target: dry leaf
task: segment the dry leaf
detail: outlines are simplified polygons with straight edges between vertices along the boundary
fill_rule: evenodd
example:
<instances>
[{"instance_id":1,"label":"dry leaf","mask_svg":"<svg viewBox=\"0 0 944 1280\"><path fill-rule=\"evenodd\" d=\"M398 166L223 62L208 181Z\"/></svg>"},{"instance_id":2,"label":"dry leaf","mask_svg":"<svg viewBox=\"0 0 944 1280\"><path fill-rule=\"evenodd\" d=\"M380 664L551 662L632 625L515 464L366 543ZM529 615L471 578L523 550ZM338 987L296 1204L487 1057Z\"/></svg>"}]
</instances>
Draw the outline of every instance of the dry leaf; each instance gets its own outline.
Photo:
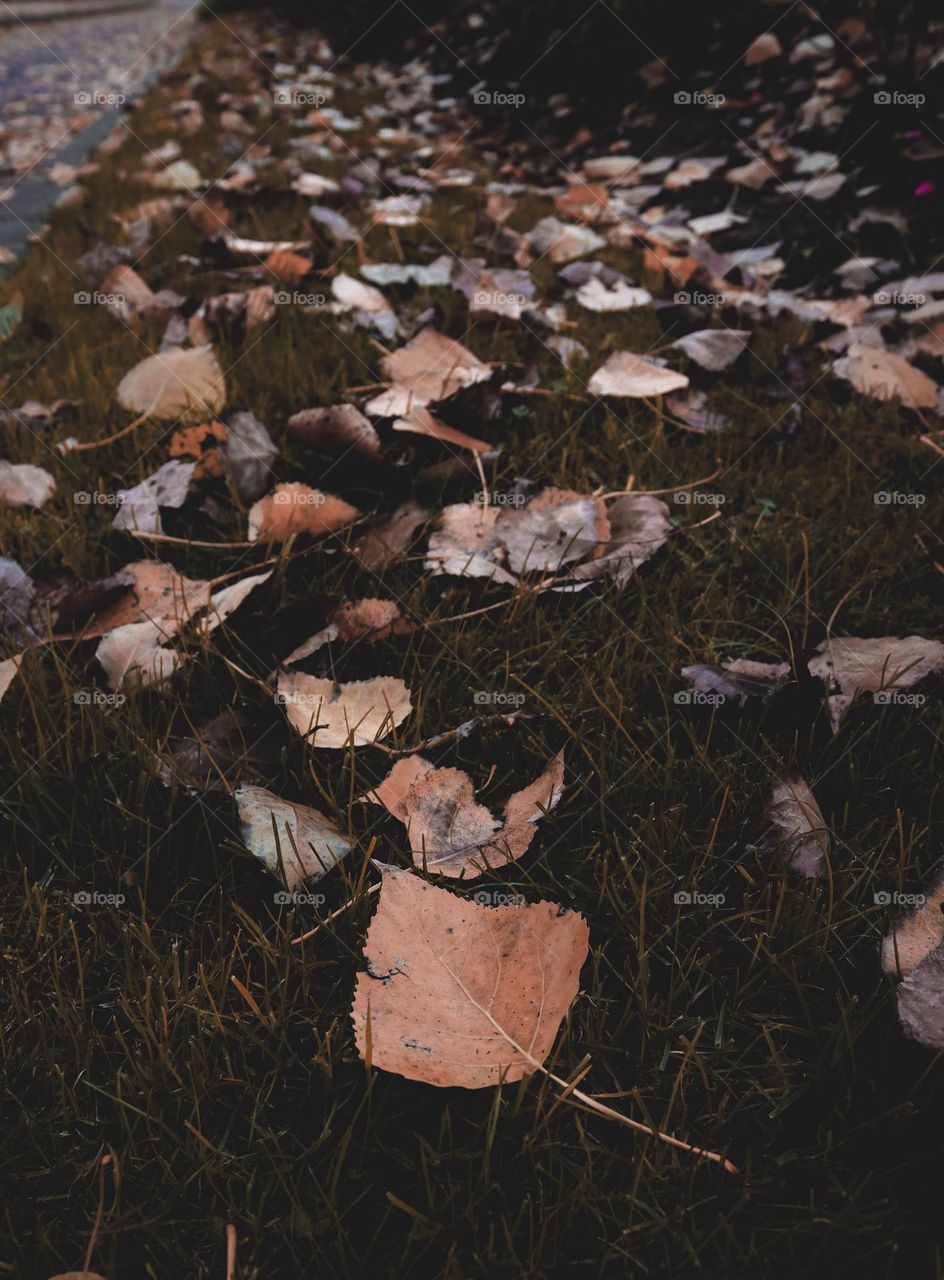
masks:
<instances>
[{"instance_id":1,"label":"dry leaf","mask_svg":"<svg viewBox=\"0 0 944 1280\"><path fill-rule=\"evenodd\" d=\"M682 668L681 675L691 682L694 694L717 694L740 704L753 696L767 701L790 675L790 663L768 663L745 659L737 659L720 665L696 664Z\"/></svg>"},{"instance_id":2,"label":"dry leaf","mask_svg":"<svg viewBox=\"0 0 944 1280\"><path fill-rule=\"evenodd\" d=\"M487 453L492 447L489 443L471 436L450 426L438 419L424 406L416 406L404 416L395 420L392 426L396 431L420 434L460 448L465 448L477 453Z\"/></svg>"},{"instance_id":3,"label":"dry leaf","mask_svg":"<svg viewBox=\"0 0 944 1280\"><path fill-rule=\"evenodd\" d=\"M782 54L782 47L776 35L771 32L764 32L755 38L744 54L744 61L747 66L756 65Z\"/></svg>"},{"instance_id":4,"label":"dry leaf","mask_svg":"<svg viewBox=\"0 0 944 1280\"><path fill-rule=\"evenodd\" d=\"M672 531L669 509L663 501L653 495L629 493L613 502L606 510L609 532L605 544L601 544L601 553L574 568L571 576L578 581L586 581L611 575L619 588L625 587L637 569L657 552L666 542Z\"/></svg>"},{"instance_id":5,"label":"dry leaf","mask_svg":"<svg viewBox=\"0 0 944 1280\"><path fill-rule=\"evenodd\" d=\"M268 255L263 264L265 268L280 280L293 285L297 284L311 271L313 264L310 259L289 250L278 250Z\"/></svg>"},{"instance_id":6,"label":"dry leaf","mask_svg":"<svg viewBox=\"0 0 944 1280\"><path fill-rule=\"evenodd\" d=\"M547 255L553 263L562 263L578 258L603 247L607 242L587 226L566 224L552 216L543 218L526 237L532 249L542 257Z\"/></svg>"},{"instance_id":7,"label":"dry leaf","mask_svg":"<svg viewBox=\"0 0 944 1280\"><path fill-rule=\"evenodd\" d=\"M899 399L906 408L916 409L937 407L938 386L932 379L902 358L888 351L856 343L849 348L846 355L835 361L832 367L835 374L849 382L859 392L881 400Z\"/></svg>"},{"instance_id":8,"label":"dry leaf","mask_svg":"<svg viewBox=\"0 0 944 1280\"><path fill-rule=\"evenodd\" d=\"M52 475L40 467L28 464L12 464L7 461L0 461L0 504L12 507L29 506L39 510L55 491L55 481Z\"/></svg>"},{"instance_id":9,"label":"dry leaf","mask_svg":"<svg viewBox=\"0 0 944 1280\"><path fill-rule=\"evenodd\" d=\"M905 978L898 988L897 997L899 1019L907 1035L927 1047L937 1050L944 1048L944 946L938 946Z\"/></svg>"},{"instance_id":10,"label":"dry leaf","mask_svg":"<svg viewBox=\"0 0 944 1280\"><path fill-rule=\"evenodd\" d=\"M330 680L293 672L281 674L278 683L278 695L290 724L312 746L318 748L342 748L349 744L356 746L368 745L387 736L406 719L412 709L409 690L401 679L393 677L380 677L338 685Z\"/></svg>"},{"instance_id":11,"label":"dry leaf","mask_svg":"<svg viewBox=\"0 0 944 1280\"><path fill-rule=\"evenodd\" d=\"M857 694L907 689L927 676L944 668L944 644L915 636L901 638L893 637L870 638L834 637L823 641L807 664L811 675L826 682L828 693L827 702L833 728L836 732L845 713Z\"/></svg>"},{"instance_id":12,"label":"dry leaf","mask_svg":"<svg viewBox=\"0 0 944 1280\"><path fill-rule=\"evenodd\" d=\"M169 442L168 451L171 458L196 459L194 480L206 477L219 477L223 475L223 469L218 447L226 442L227 436L225 424L217 421L196 426L181 428L173 433Z\"/></svg>"},{"instance_id":13,"label":"dry leaf","mask_svg":"<svg viewBox=\"0 0 944 1280\"><path fill-rule=\"evenodd\" d=\"M333 296L343 309L354 309L373 314L392 311L391 304L383 294L376 288L342 272L333 278L331 287Z\"/></svg>"},{"instance_id":14,"label":"dry leaf","mask_svg":"<svg viewBox=\"0 0 944 1280\"><path fill-rule=\"evenodd\" d=\"M689 382L686 376L627 351L613 352L602 367L593 374L587 387L591 394L603 397L640 398L656 396L687 387Z\"/></svg>"},{"instance_id":15,"label":"dry leaf","mask_svg":"<svg viewBox=\"0 0 944 1280\"><path fill-rule=\"evenodd\" d=\"M647 305L652 302L652 296L647 290L630 286L624 281L618 281L611 287L607 287L598 277L591 277L578 290L575 296L578 303L586 309L599 313L623 311Z\"/></svg>"},{"instance_id":16,"label":"dry leaf","mask_svg":"<svg viewBox=\"0 0 944 1280\"><path fill-rule=\"evenodd\" d=\"M291 894L300 890L308 883L318 881L350 852L352 844L331 820L314 808L288 801L261 787L244 784L234 792L240 827L240 836L247 847L271 873L279 878Z\"/></svg>"},{"instance_id":17,"label":"dry leaf","mask_svg":"<svg viewBox=\"0 0 944 1280\"><path fill-rule=\"evenodd\" d=\"M174 348L146 358L130 370L120 382L117 392L118 401L125 408L138 414L147 413L163 420L177 419L188 413L215 416L221 411L225 402L225 385L223 373L211 346L201 346L193 349Z\"/></svg>"},{"instance_id":18,"label":"dry leaf","mask_svg":"<svg viewBox=\"0 0 944 1280\"><path fill-rule=\"evenodd\" d=\"M364 566L372 570L381 569L399 556L411 543L418 528L426 522L430 513L428 509L412 501L403 504L387 517L381 520L353 545L353 553Z\"/></svg>"},{"instance_id":19,"label":"dry leaf","mask_svg":"<svg viewBox=\"0 0 944 1280\"><path fill-rule=\"evenodd\" d=\"M1 701L9 689L18 671L24 655L21 653L0 661L0 699Z\"/></svg>"},{"instance_id":20,"label":"dry leaf","mask_svg":"<svg viewBox=\"0 0 944 1280\"><path fill-rule=\"evenodd\" d=\"M96 614L93 626L82 626L82 635L87 638L94 638L133 622L151 621L163 624L168 635L179 628L195 610L207 605L211 589L208 581L188 579L170 565L154 560L131 562L121 572L131 577L127 591Z\"/></svg>"},{"instance_id":21,"label":"dry leaf","mask_svg":"<svg viewBox=\"0 0 944 1280\"><path fill-rule=\"evenodd\" d=\"M553 1047L559 1026L579 990L579 973L588 953L589 933L584 918L551 902L493 908L467 901L401 870L385 869L378 907L365 939L366 972L358 976L352 1010L357 1050L376 1067L434 1085L478 1088L516 1081L541 1066Z\"/></svg>"},{"instance_id":22,"label":"dry leaf","mask_svg":"<svg viewBox=\"0 0 944 1280\"><path fill-rule=\"evenodd\" d=\"M701 367L712 372L718 372L727 369L745 350L751 336L750 331L726 329L705 329L688 334L672 343L672 346L680 349Z\"/></svg>"},{"instance_id":23,"label":"dry leaf","mask_svg":"<svg viewBox=\"0 0 944 1280\"><path fill-rule=\"evenodd\" d=\"M883 940L881 956L883 970L889 974L907 976L934 950L944 942L944 873L940 873L925 889L924 900L904 917L895 923Z\"/></svg>"},{"instance_id":24,"label":"dry leaf","mask_svg":"<svg viewBox=\"0 0 944 1280\"><path fill-rule=\"evenodd\" d=\"M217 198L206 197L195 201L190 207L187 212L188 219L199 233L207 238L212 238L224 232L230 223L230 213L223 201Z\"/></svg>"},{"instance_id":25,"label":"dry leaf","mask_svg":"<svg viewBox=\"0 0 944 1280\"><path fill-rule=\"evenodd\" d=\"M416 625L404 616L397 605L390 601L372 598L344 603L328 615L326 627L311 637L284 659L281 665L291 666L310 656L326 644L336 639L349 642L365 639L372 643L397 635L408 634L416 630Z\"/></svg>"},{"instance_id":26,"label":"dry leaf","mask_svg":"<svg viewBox=\"0 0 944 1280\"><path fill-rule=\"evenodd\" d=\"M370 400L365 407L367 413L382 417L400 417L408 414L412 408L444 400L462 388L487 379L492 371L460 343L450 340L433 328L426 328L403 347L385 356L380 363L391 384L389 390Z\"/></svg>"},{"instance_id":27,"label":"dry leaf","mask_svg":"<svg viewBox=\"0 0 944 1280\"><path fill-rule=\"evenodd\" d=\"M286 542L293 535L303 533L316 537L336 531L354 522L361 514L359 510L341 499L312 488L300 482L278 484L273 492L255 503L249 513L248 541Z\"/></svg>"},{"instance_id":28,"label":"dry leaf","mask_svg":"<svg viewBox=\"0 0 944 1280\"><path fill-rule=\"evenodd\" d=\"M117 530L134 530L150 533L162 533L160 513L161 508L179 509L187 500L197 464L171 459L150 476L131 488L118 490L116 495L119 505L112 527Z\"/></svg>"},{"instance_id":29,"label":"dry leaf","mask_svg":"<svg viewBox=\"0 0 944 1280\"><path fill-rule=\"evenodd\" d=\"M784 860L793 871L807 878L822 876L830 845L828 828L814 796L806 781L797 773L778 778L774 783L764 816L777 830L776 844Z\"/></svg>"},{"instance_id":30,"label":"dry leaf","mask_svg":"<svg viewBox=\"0 0 944 1280\"><path fill-rule=\"evenodd\" d=\"M386 806L406 826L415 865L447 876L472 878L520 858L530 845L536 832L535 824L545 811L555 808L563 792L564 758L560 751L535 781L510 797L505 806L503 823L475 800L473 783L467 773L455 768L436 768L417 755L398 762L386 779L367 798Z\"/></svg>"},{"instance_id":31,"label":"dry leaf","mask_svg":"<svg viewBox=\"0 0 944 1280\"><path fill-rule=\"evenodd\" d=\"M353 404L341 404L300 411L289 418L287 425L289 439L310 448L345 457L349 453L374 463L382 463L382 452L380 439L372 424Z\"/></svg>"},{"instance_id":32,"label":"dry leaf","mask_svg":"<svg viewBox=\"0 0 944 1280\"><path fill-rule=\"evenodd\" d=\"M242 502L252 502L264 495L273 475L273 465L280 455L266 428L250 411L240 411L229 415L227 422L226 439L221 451L224 470Z\"/></svg>"}]
</instances>

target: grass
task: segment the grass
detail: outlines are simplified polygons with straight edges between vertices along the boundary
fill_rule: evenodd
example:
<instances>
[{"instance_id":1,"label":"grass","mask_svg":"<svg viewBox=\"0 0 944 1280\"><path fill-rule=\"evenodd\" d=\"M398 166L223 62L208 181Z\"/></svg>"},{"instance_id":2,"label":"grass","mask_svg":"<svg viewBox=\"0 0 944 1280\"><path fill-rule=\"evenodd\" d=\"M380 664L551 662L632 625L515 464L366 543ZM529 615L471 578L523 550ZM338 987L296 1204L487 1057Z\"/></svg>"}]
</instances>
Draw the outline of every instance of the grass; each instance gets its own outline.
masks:
<instances>
[{"instance_id":1,"label":"grass","mask_svg":"<svg viewBox=\"0 0 944 1280\"><path fill-rule=\"evenodd\" d=\"M720 471L723 519L688 529L712 509L672 504L680 530L626 589L542 597L422 575L421 548L373 576L336 544L320 553L279 560L264 610L249 610L207 642L194 642L171 695L141 691L118 707L73 700L96 683L93 643L35 648L0 708L1 756L4 1148L0 1275L41 1279L80 1265L96 1213L100 1157L108 1153L104 1218L91 1265L108 1278L223 1277L226 1223L236 1224L242 1277L320 1275L426 1278L681 1275L938 1277L939 1060L903 1037L876 949L890 918L876 891L916 892L939 857L942 827L940 690L920 708L856 704L833 737L818 684L795 682L765 710L677 706L683 664L741 656L801 662L839 604L838 633L941 635L944 613L936 556L942 504L918 423L895 407L856 398L828 377L806 331L785 323L759 327L745 368L711 392L731 426L709 439L658 426L647 408L521 395L481 431L502 444L494 488L521 476L574 489L665 488ZM346 679L398 673L412 690L415 712L394 738L407 747L475 716L477 690L524 694L522 726L491 725L436 756L469 769L493 806L564 744L570 785L527 856L494 883L576 907L590 922L592 954L548 1065L567 1078L591 1061L583 1086L635 1117L732 1157L737 1177L576 1109L538 1077L494 1091L436 1090L364 1068L355 1051L347 1012L372 904L367 856L407 861L401 826L352 801L387 770L382 751L309 752L257 686L235 674L225 659L260 678L342 598L393 596L422 625L411 636L323 652L315 669ZM193 577L254 565L266 553L136 545L109 531L112 508L75 505L73 492L134 482L166 458L164 434L150 425L109 448L53 461L49 446L64 433L94 440L125 425L113 387L144 353L140 340L100 308L74 306L71 264L97 237L114 238L112 214L153 193L118 176L168 136L161 126L175 81L203 62L206 104L250 75L237 43L207 27L176 77L155 89L130 120L136 136L89 181L86 204L61 212L10 282L27 296L26 321L3 350L7 402L77 398L75 419L39 438L2 425L2 456L49 466L59 489L42 513L0 512L3 550L33 572L63 568L91 578L158 550ZM313 918L272 904L276 885L240 845L229 791L162 785L152 761L227 707L246 713L245 736L274 791L321 806L350 828L356 852L322 884L328 912L353 897L351 908L301 950L290 942ZM285 311L252 349L221 347L231 409L252 409L284 450L278 477L320 483L368 508L405 495L420 464L449 456L421 441L395 492L296 451L284 440L285 417L377 377L377 349L327 316ZM760 851L766 790L787 762L805 770L835 835L828 879L803 883ZM390 289L405 313L439 305L444 328L485 359L537 360L543 387L582 391L527 332L468 317L461 297ZM220 292L225 278L175 261L200 245L185 219L141 260L145 279L195 297ZM593 370L611 348L646 349L662 332L653 314L580 319ZM308 202L281 194L231 203L246 234L299 235ZM432 226L451 250L469 251L479 195L456 189L436 195ZM244 538L245 516L220 489L221 514L170 514L170 532L220 542ZM209 178L223 172L215 128L186 141L186 153ZM806 388L796 431L779 371L787 354L802 361ZM924 507L876 507L877 489L924 492ZM678 890L725 895L717 908L677 906ZM465 473L434 497L468 499L479 484ZM75 905L78 890L126 896L121 905ZM393 259L388 234L374 231L367 253ZM551 207L535 200L516 215L524 227ZM502 607L462 622L436 622L502 600ZM430 233L403 232L407 261ZM265 138L279 154L289 138L282 125ZM633 255L607 251L612 264L638 270Z\"/></svg>"}]
</instances>

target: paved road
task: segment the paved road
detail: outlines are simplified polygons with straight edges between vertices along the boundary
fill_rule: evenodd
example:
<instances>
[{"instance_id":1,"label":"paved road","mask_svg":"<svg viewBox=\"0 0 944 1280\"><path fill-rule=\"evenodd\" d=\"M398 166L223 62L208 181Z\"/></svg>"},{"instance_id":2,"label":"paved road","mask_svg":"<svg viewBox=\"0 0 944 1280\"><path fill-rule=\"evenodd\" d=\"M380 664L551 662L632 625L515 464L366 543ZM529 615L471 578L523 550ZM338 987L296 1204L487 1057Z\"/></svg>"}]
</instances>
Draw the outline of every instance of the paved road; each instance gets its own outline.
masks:
<instances>
[{"instance_id":1,"label":"paved road","mask_svg":"<svg viewBox=\"0 0 944 1280\"><path fill-rule=\"evenodd\" d=\"M0 28L0 247L19 253L28 231L39 224L59 190L48 174L55 162L79 163L116 121L122 100L137 92L180 53L189 36L196 13L189 0L164 0L148 8L35 23L16 23Z\"/></svg>"}]
</instances>

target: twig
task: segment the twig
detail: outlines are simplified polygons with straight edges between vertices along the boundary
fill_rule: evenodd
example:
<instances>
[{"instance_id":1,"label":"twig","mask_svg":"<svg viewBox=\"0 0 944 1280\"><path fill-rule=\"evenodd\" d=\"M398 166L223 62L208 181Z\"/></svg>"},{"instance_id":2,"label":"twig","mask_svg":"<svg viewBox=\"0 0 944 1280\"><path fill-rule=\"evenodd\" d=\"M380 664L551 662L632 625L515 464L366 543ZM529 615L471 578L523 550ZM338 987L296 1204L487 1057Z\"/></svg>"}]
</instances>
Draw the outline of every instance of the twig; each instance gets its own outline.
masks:
<instances>
[{"instance_id":1,"label":"twig","mask_svg":"<svg viewBox=\"0 0 944 1280\"><path fill-rule=\"evenodd\" d=\"M716 470L708 476L698 480L666 488L651 490L633 490L633 494L648 496L657 496L696 488L709 483L718 478L724 466L719 458ZM625 496L631 491L627 488L623 490L602 493L593 495L604 500L613 499Z\"/></svg>"},{"instance_id":2,"label":"twig","mask_svg":"<svg viewBox=\"0 0 944 1280\"><path fill-rule=\"evenodd\" d=\"M228 1223L226 1227L227 1255L226 1253L226 1275L225 1280L235 1280L236 1272L237 1246L237 1232L234 1224Z\"/></svg>"},{"instance_id":3,"label":"twig","mask_svg":"<svg viewBox=\"0 0 944 1280\"><path fill-rule=\"evenodd\" d=\"M89 1271L91 1259L103 1219L104 1213L105 1183L105 1169L112 1159L110 1153L101 1157L99 1164L98 1193L98 1203L96 1215L90 1237L84 1257L81 1275L83 1280Z\"/></svg>"},{"instance_id":4,"label":"twig","mask_svg":"<svg viewBox=\"0 0 944 1280\"><path fill-rule=\"evenodd\" d=\"M292 945L298 945L316 935L322 928L342 914L357 901L356 896L348 900L333 912L326 917L316 926L307 932L292 939ZM381 888L381 883L379 882L366 890L365 896L375 893Z\"/></svg>"},{"instance_id":5,"label":"twig","mask_svg":"<svg viewBox=\"0 0 944 1280\"><path fill-rule=\"evenodd\" d=\"M108 437L86 442L78 443L70 447L67 452L71 453L92 450L109 445L123 438L145 422L151 415L159 397L155 397L148 409L144 413L118 432Z\"/></svg>"}]
</instances>

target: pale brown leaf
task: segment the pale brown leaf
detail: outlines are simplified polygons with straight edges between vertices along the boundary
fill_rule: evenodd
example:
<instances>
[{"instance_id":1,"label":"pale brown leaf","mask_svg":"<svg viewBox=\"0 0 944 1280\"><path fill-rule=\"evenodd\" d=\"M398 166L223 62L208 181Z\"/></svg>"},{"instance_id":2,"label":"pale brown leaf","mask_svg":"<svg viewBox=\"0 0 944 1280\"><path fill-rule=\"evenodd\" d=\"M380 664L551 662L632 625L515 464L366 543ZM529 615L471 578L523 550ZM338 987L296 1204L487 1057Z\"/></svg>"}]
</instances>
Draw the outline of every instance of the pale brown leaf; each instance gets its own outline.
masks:
<instances>
[{"instance_id":1,"label":"pale brown leaf","mask_svg":"<svg viewBox=\"0 0 944 1280\"><path fill-rule=\"evenodd\" d=\"M493 908L466 901L407 872L387 868L384 872L379 904L365 940L366 973L359 974L351 1013L360 1056L369 1056L373 1066L434 1085L480 1088L517 1080L541 1066L552 1049L561 1022L579 990L579 973L588 953L589 932L584 918L551 902Z\"/></svg>"}]
</instances>

